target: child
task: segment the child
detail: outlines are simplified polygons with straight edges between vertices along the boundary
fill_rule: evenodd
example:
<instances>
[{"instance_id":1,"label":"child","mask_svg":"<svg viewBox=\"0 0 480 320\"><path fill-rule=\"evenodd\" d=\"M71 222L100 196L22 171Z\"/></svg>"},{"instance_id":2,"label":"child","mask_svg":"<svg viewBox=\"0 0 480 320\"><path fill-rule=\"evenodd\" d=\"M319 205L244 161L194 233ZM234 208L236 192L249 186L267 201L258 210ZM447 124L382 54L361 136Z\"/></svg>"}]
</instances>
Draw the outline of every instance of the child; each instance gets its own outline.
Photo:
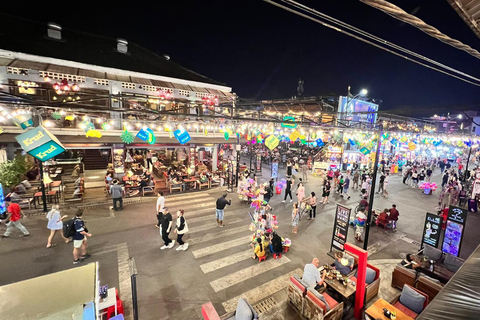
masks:
<instances>
[{"instance_id":1,"label":"child","mask_svg":"<svg viewBox=\"0 0 480 320\"><path fill-rule=\"evenodd\" d=\"M292 226L293 228L292 233L297 233L297 228L299 220L298 203L299 202L295 202L293 206L292 213Z\"/></svg>"}]
</instances>

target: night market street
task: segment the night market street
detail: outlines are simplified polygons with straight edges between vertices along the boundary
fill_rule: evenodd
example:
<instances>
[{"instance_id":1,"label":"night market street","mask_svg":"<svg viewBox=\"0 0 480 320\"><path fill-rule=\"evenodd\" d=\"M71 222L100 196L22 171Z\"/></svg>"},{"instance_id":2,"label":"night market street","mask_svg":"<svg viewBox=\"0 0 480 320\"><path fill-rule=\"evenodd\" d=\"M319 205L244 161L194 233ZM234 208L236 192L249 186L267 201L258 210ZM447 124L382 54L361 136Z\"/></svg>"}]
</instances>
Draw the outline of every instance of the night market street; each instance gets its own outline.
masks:
<instances>
[{"instance_id":1,"label":"night market street","mask_svg":"<svg viewBox=\"0 0 480 320\"><path fill-rule=\"evenodd\" d=\"M129 287L130 278L124 262L130 256L135 258L138 270L138 286L139 312L141 319L201 319L201 305L211 300L219 313L226 307L228 312L236 307L236 297L249 292L249 301L253 304L286 287L289 275L293 273L301 274L304 265L317 256L323 264L333 260L327 254L331 239L336 201L353 209L360 199L359 192L351 190L351 200L343 200L333 193L329 204L318 206L316 220L301 219L297 234L291 234L291 213L292 203L280 203L284 195L275 195L270 202L279 220L279 234L292 240L291 250L275 261L271 258L261 263L250 258L252 250L248 243L252 233L248 229L250 207L239 200L236 193L230 193L227 198L232 198L232 205L226 208L225 226L222 230L216 226L214 216L214 201L222 192L218 189L207 192L191 193L167 197L166 203L171 213L184 208L190 231L185 241L191 243L187 251L161 250L162 241L154 225L156 221L153 201L126 205L124 211L116 212L113 218L106 206L86 210L84 216L86 224L93 235L89 240L90 261L98 261L101 283L124 290ZM370 233L369 250L369 262L375 265L375 260L400 262L406 253L416 252L420 241L426 212L434 212L438 197L438 191L430 196L403 184L398 174L390 178L388 199L376 194L374 208L390 208L391 204L397 204L400 216L396 233L373 226ZM0 285L6 284L59 271L73 267L71 255L72 245L63 243L57 238L57 247L45 249L47 234L45 216L32 216L24 220L24 224L31 233L30 237L20 238L16 234L7 239L0 240L0 253L3 261L10 262L0 264ZM475 213L469 217L460 257L467 258L480 240L475 228L479 220ZM319 178L310 175L305 192L320 192ZM348 241L355 243L353 227L349 228ZM389 287L389 279L386 274L382 279L382 287ZM439 183L439 168L432 179ZM2 223L0 229L1 233L6 227ZM264 169L264 177L270 170Z\"/></svg>"}]
</instances>

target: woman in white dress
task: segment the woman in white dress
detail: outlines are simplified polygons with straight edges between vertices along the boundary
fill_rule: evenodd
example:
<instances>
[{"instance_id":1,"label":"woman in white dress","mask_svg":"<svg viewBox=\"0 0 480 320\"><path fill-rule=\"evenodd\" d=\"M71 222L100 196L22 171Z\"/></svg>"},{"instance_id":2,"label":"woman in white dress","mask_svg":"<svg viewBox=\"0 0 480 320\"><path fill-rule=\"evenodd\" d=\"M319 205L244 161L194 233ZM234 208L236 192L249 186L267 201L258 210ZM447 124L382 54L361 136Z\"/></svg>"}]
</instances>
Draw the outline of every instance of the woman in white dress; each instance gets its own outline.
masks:
<instances>
[{"instance_id":1,"label":"woman in white dress","mask_svg":"<svg viewBox=\"0 0 480 320\"><path fill-rule=\"evenodd\" d=\"M50 248L55 246L57 245L51 243L54 236L57 230L60 230L60 233L65 242L68 243L70 240L64 237L63 234L62 230L63 228L63 224L62 219L68 216L65 215L60 217L59 206L55 204L52 208L52 210L48 212L46 218L48 219L48 223L47 228L50 229L50 234L47 241L47 246L45 247Z\"/></svg>"}]
</instances>

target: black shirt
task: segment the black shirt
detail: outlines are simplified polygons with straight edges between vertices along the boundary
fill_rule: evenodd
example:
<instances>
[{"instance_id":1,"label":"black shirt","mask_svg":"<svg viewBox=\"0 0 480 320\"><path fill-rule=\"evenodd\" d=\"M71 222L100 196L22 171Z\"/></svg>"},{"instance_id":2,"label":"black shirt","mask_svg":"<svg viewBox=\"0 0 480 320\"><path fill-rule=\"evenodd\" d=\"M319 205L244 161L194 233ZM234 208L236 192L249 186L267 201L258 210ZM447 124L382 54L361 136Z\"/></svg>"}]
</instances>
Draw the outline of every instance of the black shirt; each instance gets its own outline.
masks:
<instances>
[{"instance_id":1,"label":"black shirt","mask_svg":"<svg viewBox=\"0 0 480 320\"><path fill-rule=\"evenodd\" d=\"M385 177L383 174L380 178L380 183L384 183Z\"/></svg>"},{"instance_id":2,"label":"black shirt","mask_svg":"<svg viewBox=\"0 0 480 320\"><path fill-rule=\"evenodd\" d=\"M167 213L164 217L162 221L161 220L162 231L164 231L168 230L169 223L172 221L172 217L170 213Z\"/></svg>"},{"instance_id":3,"label":"black shirt","mask_svg":"<svg viewBox=\"0 0 480 320\"><path fill-rule=\"evenodd\" d=\"M226 198L222 197L221 197L217 199L216 204L216 209L222 210L224 209L226 205L231 205L231 200L226 200Z\"/></svg>"},{"instance_id":4,"label":"black shirt","mask_svg":"<svg viewBox=\"0 0 480 320\"><path fill-rule=\"evenodd\" d=\"M287 180L286 186L286 190L291 190L292 181L291 180Z\"/></svg>"},{"instance_id":5,"label":"black shirt","mask_svg":"<svg viewBox=\"0 0 480 320\"><path fill-rule=\"evenodd\" d=\"M419 180L422 181L425 179L425 174L424 173L420 173L418 176Z\"/></svg>"},{"instance_id":6,"label":"black shirt","mask_svg":"<svg viewBox=\"0 0 480 320\"><path fill-rule=\"evenodd\" d=\"M272 248L275 253L281 253L283 250L282 242L281 237L276 234L274 234L272 240L271 239L272 244Z\"/></svg>"}]
</instances>

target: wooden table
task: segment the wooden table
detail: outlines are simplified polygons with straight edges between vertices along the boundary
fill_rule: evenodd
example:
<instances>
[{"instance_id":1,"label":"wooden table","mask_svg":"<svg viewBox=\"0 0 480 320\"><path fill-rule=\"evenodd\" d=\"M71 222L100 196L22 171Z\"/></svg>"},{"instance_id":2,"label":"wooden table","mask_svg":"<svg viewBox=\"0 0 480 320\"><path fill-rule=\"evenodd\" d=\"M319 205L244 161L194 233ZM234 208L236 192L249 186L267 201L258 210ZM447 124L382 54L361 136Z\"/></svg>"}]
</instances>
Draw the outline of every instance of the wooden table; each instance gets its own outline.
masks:
<instances>
[{"instance_id":1,"label":"wooden table","mask_svg":"<svg viewBox=\"0 0 480 320\"><path fill-rule=\"evenodd\" d=\"M193 187L192 186L192 183L194 183L198 180L197 179L191 178L189 179L184 179L183 182L187 184L185 185L189 188Z\"/></svg>"},{"instance_id":2,"label":"wooden table","mask_svg":"<svg viewBox=\"0 0 480 320\"><path fill-rule=\"evenodd\" d=\"M353 286L352 282L348 283L345 287L341 281L335 279L333 280L325 279L325 283L333 289L344 297L348 299L352 296L352 294L356 292L356 286L357 285Z\"/></svg>"},{"instance_id":3,"label":"wooden table","mask_svg":"<svg viewBox=\"0 0 480 320\"><path fill-rule=\"evenodd\" d=\"M414 319L401 311L390 304L386 301L382 299L378 299L377 301L366 310L366 314L375 319L390 320L390 319L385 316L383 310L385 308L391 312L391 311L395 311L396 313L396 319L399 320L407 320Z\"/></svg>"}]
</instances>

